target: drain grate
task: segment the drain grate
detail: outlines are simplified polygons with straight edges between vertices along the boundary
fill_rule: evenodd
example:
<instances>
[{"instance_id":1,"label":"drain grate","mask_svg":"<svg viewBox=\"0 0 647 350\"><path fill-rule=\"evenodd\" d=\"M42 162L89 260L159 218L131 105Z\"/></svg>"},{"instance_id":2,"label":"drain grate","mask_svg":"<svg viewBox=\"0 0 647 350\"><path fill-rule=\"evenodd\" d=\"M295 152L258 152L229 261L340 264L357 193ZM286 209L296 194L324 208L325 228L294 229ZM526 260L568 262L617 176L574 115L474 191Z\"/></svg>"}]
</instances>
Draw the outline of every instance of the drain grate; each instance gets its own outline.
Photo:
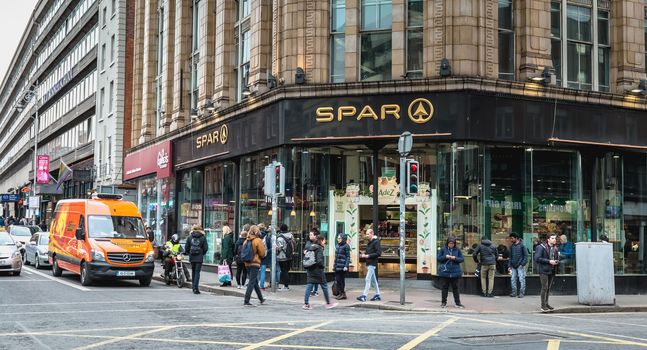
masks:
<instances>
[{"instance_id":1,"label":"drain grate","mask_svg":"<svg viewBox=\"0 0 647 350\"><path fill-rule=\"evenodd\" d=\"M463 343L473 345L480 345L501 344L512 343L545 341L549 339L565 338L557 335L539 332L530 332L528 333L504 334L478 335L474 336L448 337L450 339Z\"/></svg>"}]
</instances>

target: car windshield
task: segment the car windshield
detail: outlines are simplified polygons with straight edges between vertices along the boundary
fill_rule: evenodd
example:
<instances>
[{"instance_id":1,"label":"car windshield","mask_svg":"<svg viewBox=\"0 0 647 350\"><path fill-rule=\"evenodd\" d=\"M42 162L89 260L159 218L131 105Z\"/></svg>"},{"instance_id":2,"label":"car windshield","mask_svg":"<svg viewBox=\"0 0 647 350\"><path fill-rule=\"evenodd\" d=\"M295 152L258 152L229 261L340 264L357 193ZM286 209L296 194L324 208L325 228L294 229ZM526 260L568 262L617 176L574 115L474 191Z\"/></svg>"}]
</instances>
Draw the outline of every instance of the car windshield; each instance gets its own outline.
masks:
<instances>
[{"instance_id":1,"label":"car windshield","mask_svg":"<svg viewBox=\"0 0 647 350\"><path fill-rule=\"evenodd\" d=\"M136 217L117 216L97 215L88 216L88 232L90 238L146 238L145 234L143 224L140 218Z\"/></svg>"},{"instance_id":2,"label":"car windshield","mask_svg":"<svg viewBox=\"0 0 647 350\"><path fill-rule=\"evenodd\" d=\"M0 245L15 245L15 243L8 233L6 232L0 232Z\"/></svg>"},{"instance_id":3,"label":"car windshield","mask_svg":"<svg viewBox=\"0 0 647 350\"><path fill-rule=\"evenodd\" d=\"M12 226L11 229L11 234L15 236L24 236L31 237L32 233L30 229L28 227L20 226Z\"/></svg>"},{"instance_id":4,"label":"car windshield","mask_svg":"<svg viewBox=\"0 0 647 350\"><path fill-rule=\"evenodd\" d=\"M39 239L39 244L42 245L47 245L49 242L49 235L47 234L42 234Z\"/></svg>"}]
</instances>

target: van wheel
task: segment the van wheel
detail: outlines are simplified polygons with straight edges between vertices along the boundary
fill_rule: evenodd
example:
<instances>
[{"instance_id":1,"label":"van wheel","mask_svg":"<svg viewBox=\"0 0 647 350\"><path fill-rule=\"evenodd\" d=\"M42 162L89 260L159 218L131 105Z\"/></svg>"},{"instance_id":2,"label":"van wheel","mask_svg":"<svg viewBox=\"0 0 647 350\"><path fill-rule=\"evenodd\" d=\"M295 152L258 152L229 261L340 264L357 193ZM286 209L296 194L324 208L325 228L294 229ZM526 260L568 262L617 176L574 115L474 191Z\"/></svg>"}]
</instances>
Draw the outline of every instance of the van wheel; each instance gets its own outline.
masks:
<instances>
[{"instance_id":1,"label":"van wheel","mask_svg":"<svg viewBox=\"0 0 647 350\"><path fill-rule=\"evenodd\" d=\"M152 279L152 277L147 277L149 278L145 278L139 279L140 286L145 287L146 287L150 286Z\"/></svg>"},{"instance_id":2,"label":"van wheel","mask_svg":"<svg viewBox=\"0 0 647 350\"><path fill-rule=\"evenodd\" d=\"M87 263L83 262L81 268L81 275L80 279L82 287L83 286L88 286L92 283L89 270L87 266Z\"/></svg>"},{"instance_id":3,"label":"van wheel","mask_svg":"<svg viewBox=\"0 0 647 350\"><path fill-rule=\"evenodd\" d=\"M62 270L59 266L56 257L53 257L52 268L52 272L53 276L58 277L62 276Z\"/></svg>"}]
</instances>

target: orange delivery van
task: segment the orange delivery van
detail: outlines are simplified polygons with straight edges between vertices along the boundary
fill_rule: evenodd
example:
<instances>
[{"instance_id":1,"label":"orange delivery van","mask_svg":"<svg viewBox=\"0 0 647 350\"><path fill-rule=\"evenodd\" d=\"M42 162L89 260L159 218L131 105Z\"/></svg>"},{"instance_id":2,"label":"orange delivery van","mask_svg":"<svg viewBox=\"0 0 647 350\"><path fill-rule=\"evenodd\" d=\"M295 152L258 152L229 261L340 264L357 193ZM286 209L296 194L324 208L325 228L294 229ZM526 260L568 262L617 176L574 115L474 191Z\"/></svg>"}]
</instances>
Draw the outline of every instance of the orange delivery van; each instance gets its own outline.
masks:
<instances>
[{"instance_id":1,"label":"orange delivery van","mask_svg":"<svg viewBox=\"0 0 647 350\"><path fill-rule=\"evenodd\" d=\"M53 276L59 277L66 270L80 275L81 284L86 286L99 279L137 279L142 287L150 285L154 269L154 250L146 235L140 212L134 203L122 200L120 195L104 194L95 194L92 199L76 199L62 200L57 203L54 215L50 227L50 238L48 248L49 261L52 265Z\"/></svg>"}]
</instances>

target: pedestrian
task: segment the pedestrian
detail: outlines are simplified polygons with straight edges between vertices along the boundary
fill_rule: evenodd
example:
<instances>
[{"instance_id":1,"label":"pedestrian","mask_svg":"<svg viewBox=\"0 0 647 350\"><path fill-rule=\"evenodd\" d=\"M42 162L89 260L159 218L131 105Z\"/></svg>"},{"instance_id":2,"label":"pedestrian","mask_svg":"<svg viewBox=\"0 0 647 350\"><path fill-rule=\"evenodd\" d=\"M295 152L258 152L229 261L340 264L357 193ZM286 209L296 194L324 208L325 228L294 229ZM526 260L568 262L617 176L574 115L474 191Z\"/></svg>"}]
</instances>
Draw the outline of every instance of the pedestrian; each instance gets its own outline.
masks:
<instances>
[{"instance_id":1,"label":"pedestrian","mask_svg":"<svg viewBox=\"0 0 647 350\"><path fill-rule=\"evenodd\" d=\"M273 252L271 239L271 235L269 233L265 228L265 225L261 223L258 226L261 234L260 238L266 249L266 255L262 258L259 273L260 276L259 281L259 285L261 288L261 290L265 290L265 283L267 268L268 265L271 266L271 260Z\"/></svg>"},{"instance_id":2,"label":"pedestrian","mask_svg":"<svg viewBox=\"0 0 647 350\"><path fill-rule=\"evenodd\" d=\"M317 237L319 233L318 229L314 228L311 228L313 229L309 231L308 238L305 242L304 253L303 251L304 254L308 251L310 250L311 246L317 242ZM314 287L311 293L311 296L317 296L319 295L318 290L319 285L314 283Z\"/></svg>"},{"instance_id":3,"label":"pedestrian","mask_svg":"<svg viewBox=\"0 0 647 350\"><path fill-rule=\"evenodd\" d=\"M281 270L280 273L280 283L284 285L279 290L289 290L289 273L295 249L295 245L294 238L291 232L288 231L288 227L285 223L280 226L280 233L277 238L276 242L278 249L277 258Z\"/></svg>"},{"instance_id":4,"label":"pedestrian","mask_svg":"<svg viewBox=\"0 0 647 350\"><path fill-rule=\"evenodd\" d=\"M567 267L571 268L573 259L575 255L575 246L573 242L569 242L567 236L563 233L559 238L560 265L560 274L565 274Z\"/></svg>"},{"instance_id":5,"label":"pedestrian","mask_svg":"<svg viewBox=\"0 0 647 350\"><path fill-rule=\"evenodd\" d=\"M541 285L541 307L540 309L543 313L555 309L548 304L549 295L559 263L559 251L556 242L556 233L549 233L546 241L538 245L534 253L534 259L538 266Z\"/></svg>"},{"instance_id":6,"label":"pedestrian","mask_svg":"<svg viewBox=\"0 0 647 350\"><path fill-rule=\"evenodd\" d=\"M200 225L194 225L185 245L185 252L189 252L189 260L191 264L192 272L192 286L194 294L200 294L199 288L199 284L201 269L204 257L208 250L208 244L203 229Z\"/></svg>"},{"instance_id":7,"label":"pedestrian","mask_svg":"<svg viewBox=\"0 0 647 350\"><path fill-rule=\"evenodd\" d=\"M367 301L367 297L371 284L375 283L376 294L369 300L374 301L380 301L381 299L379 287L375 272L377 265L378 257L381 256L382 250L379 240L372 229L368 229L365 233L368 240L365 252L360 256L366 260L367 272L365 279L365 287L363 293L356 299L363 302Z\"/></svg>"},{"instance_id":8,"label":"pedestrian","mask_svg":"<svg viewBox=\"0 0 647 350\"><path fill-rule=\"evenodd\" d=\"M265 300L262 295L259 285L258 276L261 260L266 254L265 247L261 241L260 236L260 231L257 225L251 226L247 235L247 239L243 246L243 251L246 249L244 245L251 245L252 253L252 260L243 261L249 273L249 280L245 294L244 303L245 306L253 306L250 302L252 291L255 291L260 304L264 304ZM243 252L243 260L245 260L245 255Z\"/></svg>"},{"instance_id":9,"label":"pedestrian","mask_svg":"<svg viewBox=\"0 0 647 350\"><path fill-rule=\"evenodd\" d=\"M303 310L311 310L312 308L309 301L314 285L321 285L322 292L323 292L326 304L325 307L329 309L336 307L339 303L331 303L327 283L324 272L324 249L326 241L325 236L321 235L318 235L313 243L309 246L308 251L314 252L315 260L313 266L306 267L307 285L305 290Z\"/></svg>"},{"instance_id":10,"label":"pedestrian","mask_svg":"<svg viewBox=\"0 0 647 350\"><path fill-rule=\"evenodd\" d=\"M235 246L234 241L233 232L229 226L225 225L222 229L223 234L221 254L224 264L228 265L230 273L231 274L232 269L232 265L234 254L234 248ZM229 281L222 283L221 286L231 286L232 284L230 279Z\"/></svg>"},{"instance_id":11,"label":"pedestrian","mask_svg":"<svg viewBox=\"0 0 647 350\"><path fill-rule=\"evenodd\" d=\"M48 231L47 226L45 219L41 220L41 221L39 226L43 232L47 232Z\"/></svg>"},{"instance_id":12,"label":"pedestrian","mask_svg":"<svg viewBox=\"0 0 647 350\"><path fill-rule=\"evenodd\" d=\"M480 245L475 249L473 256L474 261L478 264L480 264L480 276L482 292L482 297L493 297L493 290L496 267L496 263L497 251L490 240L486 238L483 238Z\"/></svg>"},{"instance_id":13,"label":"pedestrian","mask_svg":"<svg viewBox=\"0 0 647 350\"><path fill-rule=\"evenodd\" d=\"M347 241L347 234L340 234L337 238L337 243L338 245L335 254L335 261L334 265L335 275L335 280L339 294L336 297L336 299L341 300L347 299L345 291L345 277L348 270L351 259L350 258L351 249Z\"/></svg>"},{"instance_id":14,"label":"pedestrian","mask_svg":"<svg viewBox=\"0 0 647 350\"><path fill-rule=\"evenodd\" d=\"M237 288L240 289L244 286L246 281L248 272L246 267L243 261L241 256L243 244L247 239L248 232L250 225L245 223L238 239L235 244L235 250L236 272L236 276ZM240 279L242 274L242 280Z\"/></svg>"},{"instance_id":15,"label":"pedestrian","mask_svg":"<svg viewBox=\"0 0 647 350\"><path fill-rule=\"evenodd\" d=\"M464 260L461 250L456 247L456 238L452 236L449 236L443 248L439 250L437 255L438 267L438 276L441 277L443 283L441 295L441 307L444 308L447 306L447 299L449 287L451 286L456 308L464 308L460 301L460 297L457 283L462 274L461 266L460 265Z\"/></svg>"},{"instance_id":16,"label":"pedestrian","mask_svg":"<svg viewBox=\"0 0 647 350\"><path fill-rule=\"evenodd\" d=\"M508 274L509 266L509 258L510 254L508 248L503 244L499 244L497 247L497 254L496 269L499 274L504 275Z\"/></svg>"},{"instance_id":17,"label":"pedestrian","mask_svg":"<svg viewBox=\"0 0 647 350\"><path fill-rule=\"evenodd\" d=\"M0 216L0 227L4 227L5 226L5 222L4 217Z\"/></svg>"},{"instance_id":18,"label":"pedestrian","mask_svg":"<svg viewBox=\"0 0 647 350\"><path fill-rule=\"evenodd\" d=\"M511 292L510 297L515 297L524 298L526 287L525 275L526 277L526 266L528 262L528 250L522 240L517 233L513 232L509 236L511 240L510 255L510 260L509 260L511 272ZM519 285L519 289L517 289L517 282Z\"/></svg>"}]
</instances>

